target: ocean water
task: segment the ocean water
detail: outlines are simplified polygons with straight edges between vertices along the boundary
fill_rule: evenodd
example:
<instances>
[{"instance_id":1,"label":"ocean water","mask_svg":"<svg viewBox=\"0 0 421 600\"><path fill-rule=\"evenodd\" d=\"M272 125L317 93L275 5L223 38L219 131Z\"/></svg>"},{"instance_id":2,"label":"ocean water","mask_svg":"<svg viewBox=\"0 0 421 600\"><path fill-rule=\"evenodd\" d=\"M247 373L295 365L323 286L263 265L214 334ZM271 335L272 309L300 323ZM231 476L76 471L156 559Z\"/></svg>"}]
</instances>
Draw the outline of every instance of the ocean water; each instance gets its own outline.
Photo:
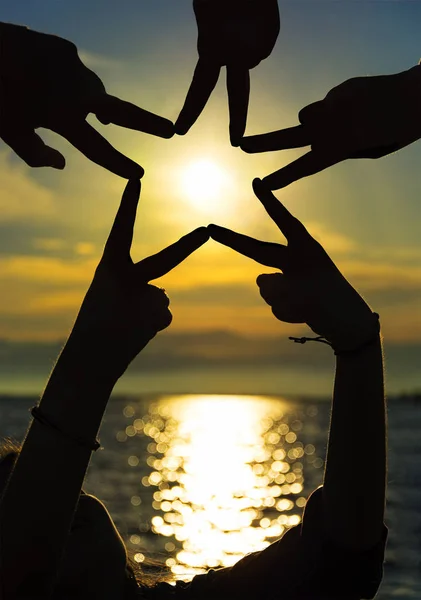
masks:
<instances>
[{"instance_id":1,"label":"ocean water","mask_svg":"<svg viewBox=\"0 0 421 600\"><path fill-rule=\"evenodd\" d=\"M84 488L104 501L135 558L141 563L148 555L166 564L176 577L188 578L209 568L230 565L249 552L263 548L276 539L288 528L300 522L306 498L322 481L330 408L328 401L267 396L154 395L142 396L114 396L109 403L100 434L103 449L93 455ZM421 398L408 396L389 399L389 483L386 521L389 530L384 579L377 597L383 600L394 599L421 598ZM37 400L29 397L0 397L0 435L21 439L30 420L28 410ZM356 436L355 443L365 443Z\"/></svg>"}]
</instances>

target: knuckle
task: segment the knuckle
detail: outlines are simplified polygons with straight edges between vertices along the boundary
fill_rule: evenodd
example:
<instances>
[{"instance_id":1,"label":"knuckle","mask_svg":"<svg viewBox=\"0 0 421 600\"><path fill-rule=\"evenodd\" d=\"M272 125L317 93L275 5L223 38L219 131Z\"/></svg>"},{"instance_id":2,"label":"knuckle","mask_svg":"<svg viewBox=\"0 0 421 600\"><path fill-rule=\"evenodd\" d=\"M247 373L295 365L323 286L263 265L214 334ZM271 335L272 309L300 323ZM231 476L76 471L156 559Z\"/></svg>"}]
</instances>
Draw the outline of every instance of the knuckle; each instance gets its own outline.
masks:
<instances>
[{"instance_id":1,"label":"knuckle","mask_svg":"<svg viewBox=\"0 0 421 600\"><path fill-rule=\"evenodd\" d=\"M169 305L170 301L168 296L163 289L152 285L148 285L146 293L149 297L150 303L154 305L157 310L163 309L161 308L167 309Z\"/></svg>"},{"instance_id":2,"label":"knuckle","mask_svg":"<svg viewBox=\"0 0 421 600\"><path fill-rule=\"evenodd\" d=\"M78 55L78 50L76 45L72 42L71 41L64 38L58 37L59 42L61 46L62 51L70 55L74 56Z\"/></svg>"},{"instance_id":3,"label":"knuckle","mask_svg":"<svg viewBox=\"0 0 421 600\"><path fill-rule=\"evenodd\" d=\"M157 331L161 331L167 328L172 323L173 317L171 311L167 308L166 308L154 314L154 318L155 328Z\"/></svg>"},{"instance_id":4,"label":"knuckle","mask_svg":"<svg viewBox=\"0 0 421 600\"><path fill-rule=\"evenodd\" d=\"M26 156L24 159L25 162L29 167L34 168L44 166L42 161L38 158L35 156Z\"/></svg>"},{"instance_id":5,"label":"knuckle","mask_svg":"<svg viewBox=\"0 0 421 600\"><path fill-rule=\"evenodd\" d=\"M173 317L173 316L170 310L167 308L166 312L165 310L165 315L163 315L162 321L163 329L167 328L172 323Z\"/></svg>"}]
</instances>

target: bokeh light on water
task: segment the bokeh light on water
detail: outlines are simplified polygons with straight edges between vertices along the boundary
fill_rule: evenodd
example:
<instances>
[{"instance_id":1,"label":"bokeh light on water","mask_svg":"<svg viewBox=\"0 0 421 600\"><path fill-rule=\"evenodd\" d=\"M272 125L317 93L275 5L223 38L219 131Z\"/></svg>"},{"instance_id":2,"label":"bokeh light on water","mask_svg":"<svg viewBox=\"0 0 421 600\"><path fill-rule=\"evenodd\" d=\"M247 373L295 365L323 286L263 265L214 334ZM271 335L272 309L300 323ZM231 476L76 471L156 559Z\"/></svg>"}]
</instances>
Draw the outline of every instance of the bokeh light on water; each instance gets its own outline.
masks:
<instances>
[{"instance_id":1,"label":"bokeh light on water","mask_svg":"<svg viewBox=\"0 0 421 600\"><path fill-rule=\"evenodd\" d=\"M167 549L171 555L166 562L175 575L182 576L203 572L209 568L232 565L247 553L265 548L288 528L299 523L305 500L303 493L303 462L312 462L315 468L323 467L323 461L316 456L314 445L304 445L299 436L304 423L291 411L288 403L266 397L224 396L172 396L150 405L149 413L141 418L134 418L121 436L146 436L151 439L147 445L149 474L142 477L142 485L153 489L153 506L152 529L155 533L168 538ZM135 411L129 405L124 409L126 418L135 417ZM140 460L135 456L131 456L128 463L135 467Z\"/></svg>"}]
</instances>

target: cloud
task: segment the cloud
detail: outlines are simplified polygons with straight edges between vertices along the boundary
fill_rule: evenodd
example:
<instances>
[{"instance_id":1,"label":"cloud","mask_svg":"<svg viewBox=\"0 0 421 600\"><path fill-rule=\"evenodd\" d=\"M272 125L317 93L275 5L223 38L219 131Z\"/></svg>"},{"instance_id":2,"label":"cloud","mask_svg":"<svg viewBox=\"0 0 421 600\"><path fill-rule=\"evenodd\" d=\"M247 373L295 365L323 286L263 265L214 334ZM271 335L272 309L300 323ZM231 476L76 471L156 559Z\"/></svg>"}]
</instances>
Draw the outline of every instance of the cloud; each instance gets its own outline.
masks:
<instances>
[{"instance_id":1,"label":"cloud","mask_svg":"<svg viewBox=\"0 0 421 600\"><path fill-rule=\"evenodd\" d=\"M55 198L52 192L30 177L30 173L29 169L23 162L17 163L11 160L11 152L2 150L0 153L0 222L6 223L15 222L52 221L57 215L57 207Z\"/></svg>"},{"instance_id":2,"label":"cloud","mask_svg":"<svg viewBox=\"0 0 421 600\"><path fill-rule=\"evenodd\" d=\"M32 282L47 283L52 290L55 286L65 285L67 287L72 286L85 285L92 277L97 261L87 260L63 260L55 257L41 256L12 256L0 260L0 280Z\"/></svg>"},{"instance_id":3,"label":"cloud","mask_svg":"<svg viewBox=\"0 0 421 600\"><path fill-rule=\"evenodd\" d=\"M357 250L358 246L357 242L344 234L333 231L324 224L317 222L309 222L305 224L307 229L316 240L320 242L328 253L344 254L351 253Z\"/></svg>"},{"instance_id":4,"label":"cloud","mask_svg":"<svg viewBox=\"0 0 421 600\"><path fill-rule=\"evenodd\" d=\"M64 240L55 238L35 238L33 241L33 246L35 250L44 250L48 252L56 252L66 246L66 242Z\"/></svg>"}]
</instances>

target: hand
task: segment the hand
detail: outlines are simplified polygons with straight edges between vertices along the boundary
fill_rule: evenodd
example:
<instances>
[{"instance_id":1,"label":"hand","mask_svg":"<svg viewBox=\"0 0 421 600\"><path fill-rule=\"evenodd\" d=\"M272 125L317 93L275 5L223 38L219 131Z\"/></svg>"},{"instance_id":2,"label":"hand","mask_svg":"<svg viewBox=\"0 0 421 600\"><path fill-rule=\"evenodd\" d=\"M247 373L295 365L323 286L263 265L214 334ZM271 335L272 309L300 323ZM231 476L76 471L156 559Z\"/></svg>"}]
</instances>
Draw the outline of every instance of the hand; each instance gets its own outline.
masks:
<instances>
[{"instance_id":1,"label":"hand","mask_svg":"<svg viewBox=\"0 0 421 600\"><path fill-rule=\"evenodd\" d=\"M302 223L291 214L259 180L255 180L253 184L255 193L272 219L287 239L288 245L263 242L215 225L207 226L212 238L263 265L282 270L282 273L260 275L257 280L262 297L271 307L276 318L287 323L307 323L316 334L325 337L338 351L352 349L372 339L376 332L374 323L373 312L340 272L322 247L308 232Z\"/></svg>"},{"instance_id":2,"label":"hand","mask_svg":"<svg viewBox=\"0 0 421 600\"><path fill-rule=\"evenodd\" d=\"M75 44L56 36L48 35L17 26L1 24L2 50L0 98L1 117L0 126L0 136L29 166L36 167L48 166L63 170L66 161L61 153L45 144L35 132L38 127L44 127L61 135L93 162L126 179L142 177L144 172L140 166L119 152L86 121L87 114L92 113L104 124L110 123L166 138L172 137L175 127L170 121L106 93L105 87L97 75L86 67L80 59Z\"/></svg>"},{"instance_id":3,"label":"hand","mask_svg":"<svg viewBox=\"0 0 421 600\"><path fill-rule=\"evenodd\" d=\"M121 376L129 364L156 334L170 325L172 318L169 308L169 299L162 289L149 285L148 282L162 276L179 264L209 239L209 234L205 227L198 228L162 251L135 264L130 257L130 251L136 214L140 193L140 181L129 181L126 188L113 226L92 283L85 298L66 347L74 355L85 355L88 361L94 361L101 371L114 380Z\"/></svg>"},{"instance_id":4,"label":"hand","mask_svg":"<svg viewBox=\"0 0 421 600\"><path fill-rule=\"evenodd\" d=\"M421 121L419 115L419 110L421 99L421 66L417 66L405 72L386 76L362 77L351 79L332 89L323 100L311 104L300 110L299 119L301 125L261 135L242 138L241 148L247 153L255 153L311 146L311 151L285 167L269 175L263 179L266 186L272 190L283 188L295 181L307 176L317 173L341 161L352 158L379 158L403 148L421 137Z\"/></svg>"},{"instance_id":5,"label":"hand","mask_svg":"<svg viewBox=\"0 0 421 600\"><path fill-rule=\"evenodd\" d=\"M250 87L249 71L270 55L274 47L280 28L279 12L277 0L194 0L193 4L198 27L198 47L199 59L186 100L175 126L176 134L185 135L200 115L217 83L222 65L227 67L227 84L230 118L230 138L233 146L239 145L245 130L247 117Z\"/></svg>"}]
</instances>

